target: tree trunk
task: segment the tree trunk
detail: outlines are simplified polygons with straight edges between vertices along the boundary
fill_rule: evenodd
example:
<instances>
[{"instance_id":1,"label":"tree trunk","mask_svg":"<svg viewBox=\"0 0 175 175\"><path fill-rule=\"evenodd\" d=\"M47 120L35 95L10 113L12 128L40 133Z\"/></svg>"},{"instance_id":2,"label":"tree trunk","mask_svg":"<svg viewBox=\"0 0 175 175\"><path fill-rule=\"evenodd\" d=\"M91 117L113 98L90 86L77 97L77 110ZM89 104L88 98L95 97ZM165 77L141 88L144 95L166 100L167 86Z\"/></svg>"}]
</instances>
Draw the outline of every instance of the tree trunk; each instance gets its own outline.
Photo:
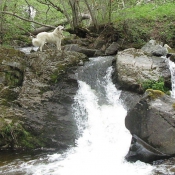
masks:
<instances>
[{"instance_id":1,"label":"tree trunk","mask_svg":"<svg viewBox=\"0 0 175 175\"><path fill-rule=\"evenodd\" d=\"M109 16L108 20L110 20L107 22L111 23L111 19L112 11L112 0L109 0L108 8L110 9L108 9L109 13L109 14L108 18Z\"/></svg>"},{"instance_id":2,"label":"tree trunk","mask_svg":"<svg viewBox=\"0 0 175 175\"><path fill-rule=\"evenodd\" d=\"M66 9L65 2L63 0L62 3L64 11L65 17L66 17L69 24L70 24L71 28L73 28L72 22L70 17Z\"/></svg>"},{"instance_id":3,"label":"tree trunk","mask_svg":"<svg viewBox=\"0 0 175 175\"><path fill-rule=\"evenodd\" d=\"M5 28L4 18L4 14L2 13L0 13L0 45L4 44L3 43L3 42L4 36L3 38L4 34ZM7 5L6 6L7 0L3 1L5 2L1 1L0 2L0 11L6 11Z\"/></svg>"},{"instance_id":4,"label":"tree trunk","mask_svg":"<svg viewBox=\"0 0 175 175\"><path fill-rule=\"evenodd\" d=\"M91 9L87 1L88 0L84 0L87 7L91 16L92 20L93 23L97 31L98 31L98 27L97 20L95 16L95 14Z\"/></svg>"},{"instance_id":5,"label":"tree trunk","mask_svg":"<svg viewBox=\"0 0 175 175\"><path fill-rule=\"evenodd\" d=\"M76 0L69 0L69 3L71 7L72 11L72 17L73 25L73 29L75 29L80 25L79 14L79 7L78 9L79 5L78 3L80 2Z\"/></svg>"}]
</instances>

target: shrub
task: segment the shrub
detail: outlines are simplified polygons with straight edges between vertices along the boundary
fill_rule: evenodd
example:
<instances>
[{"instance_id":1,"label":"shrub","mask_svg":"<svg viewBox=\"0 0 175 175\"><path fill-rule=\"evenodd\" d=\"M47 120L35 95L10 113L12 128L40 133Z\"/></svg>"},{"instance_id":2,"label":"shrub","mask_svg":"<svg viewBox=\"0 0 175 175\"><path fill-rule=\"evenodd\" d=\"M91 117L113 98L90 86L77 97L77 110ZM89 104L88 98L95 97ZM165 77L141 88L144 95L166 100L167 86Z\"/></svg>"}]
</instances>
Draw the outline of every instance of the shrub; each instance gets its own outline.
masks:
<instances>
[{"instance_id":1,"label":"shrub","mask_svg":"<svg viewBox=\"0 0 175 175\"><path fill-rule=\"evenodd\" d=\"M144 91L148 89L158 90L167 93L165 94L169 93L169 90L166 86L165 88L164 78L162 77L160 77L157 81L153 80L148 80L141 83L142 87Z\"/></svg>"}]
</instances>

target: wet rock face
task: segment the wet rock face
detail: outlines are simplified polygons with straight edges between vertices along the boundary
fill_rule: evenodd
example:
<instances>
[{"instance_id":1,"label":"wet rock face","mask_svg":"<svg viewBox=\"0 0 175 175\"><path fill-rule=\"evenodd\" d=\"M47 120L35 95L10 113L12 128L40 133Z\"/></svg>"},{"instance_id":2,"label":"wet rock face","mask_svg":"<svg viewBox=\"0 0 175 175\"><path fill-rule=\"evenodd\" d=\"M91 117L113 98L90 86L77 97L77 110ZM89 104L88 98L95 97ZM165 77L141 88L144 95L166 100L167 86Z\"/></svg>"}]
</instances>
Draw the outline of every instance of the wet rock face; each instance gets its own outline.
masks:
<instances>
[{"instance_id":1,"label":"wet rock face","mask_svg":"<svg viewBox=\"0 0 175 175\"><path fill-rule=\"evenodd\" d=\"M128 153L125 158L129 161L132 162L136 162L138 160L143 161L141 162L149 163L157 160L164 159L169 157L169 155L167 155L157 150L153 147L145 142L137 136L135 135L133 135L132 138L131 145Z\"/></svg>"},{"instance_id":2,"label":"wet rock face","mask_svg":"<svg viewBox=\"0 0 175 175\"><path fill-rule=\"evenodd\" d=\"M164 94L162 94L156 95L156 98L151 98L154 97L152 93L157 93L157 91L151 90L149 90L150 92L147 91L144 97L136 104L134 108L129 111L125 119L125 125L132 135L135 135L145 142L148 145L163 154L159 156L165 155L168 156L173 156L175 153L174 146L175 148L175 127L174 125L175 121L174 117L175 113L174 107L173 106L175 102L175 100ZM140 149L140 155L142 151ZM154 151L152 152L156 154L157 155ZM131 151L133 152L132 148Z\"/></svg>"},{"instance_id":3,"label":"wet rock face","mask_svg":"<svg viewBox=\"0 0 175 175\"><path fill-rule=\"evenodd\" d=\"M56 148L54 149L66 148L75 143L77 128L76 123L74 119L72 107L74 97L78 88L77 82L75 74L76 68L80 62L83 63L87 58L84 54L73 52L64 52L49 50L42 52L37 52L26 55L18 51L19 55L12 55L7 58L5 57L2 58L0 68L6 71L8 69L3 69L5 63L11 68L17 69L22 72L20 79L22 83L9 86L5 78L0 85L0 105L1 113L0 117L2 125L0 125L0 149L17 149L30 148L30 149L43 147L48 148ZM9 51L7 49L6 55L8 55ZM16 61L16 57L18 58L18 62ZM6 131L8 128L8 134ZM7 71L11 71L11 69Z\"/></svg>"},{"instance_id":4,"label":"wet rock face","mask_svg":"<svg viewBox=\"0 0 175 175\"><path fill-rule=\"evenodd\" d=\"M78 88L76 79L71 79L67 77L62 77L64 78L54 85L51 86L47 91L43 93L44 99L40 99L42 100L38 104L37 100L30 103L31 107L28 105L27 109L23 109L26 116L24 125L26 129L30 131L35 135L41 139L44 143L46 147L55 148L66 148L69 146L74 144L76 138L76 134L77 128L76 123L74 119L72 107L74 96Z\"/></svg>"},{"instance_id":5,"label":"wet rock face","mask_svg":"<svg viewBox=\"0 0 175 175\"><path fill-rule=\"evenodd\" d=\"M72 107L74 96L78 88L77 81L74 72L75 67L79 64L79 62L88 59L85 55L75 52L56 52L48 51L45 53L34 53L29 56L30 63L30 67L26 70L25 74L25 78L23 83L22 92L19 97L18 100L19 105L23 108L27 117L25 121L25 128L32 131L37 136L41 138L44 143L47 147L64 148L74 144L76 137L76 133L77 129L75 121L73 115Z\"/></svg>"}]
</instances>

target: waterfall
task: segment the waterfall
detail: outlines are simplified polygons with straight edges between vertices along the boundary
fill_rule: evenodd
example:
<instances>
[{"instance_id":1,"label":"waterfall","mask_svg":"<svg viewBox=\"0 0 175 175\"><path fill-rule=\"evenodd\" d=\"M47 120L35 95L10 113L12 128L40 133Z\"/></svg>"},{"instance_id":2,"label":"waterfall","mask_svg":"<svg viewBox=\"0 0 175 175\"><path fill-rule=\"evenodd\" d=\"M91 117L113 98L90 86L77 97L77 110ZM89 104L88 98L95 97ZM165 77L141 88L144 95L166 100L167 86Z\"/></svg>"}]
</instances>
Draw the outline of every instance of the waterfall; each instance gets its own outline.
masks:
<instances>
[{"instance_id":1,"label":"waterfall","mask_svg":"<svg viewBox=\"0 0 175 175\"><path fill-rule=\"evenodd\" d=\"M171 96L173 98L175 98L175 63L173 62L168 58L167 60L168 60L170 72L171 72L171 81L172 85Z\"/></svg>"},{"instance_id":2,"label":"waterfall","mask_svg":"<svg viewBox=\"0 0 175 175\"><path fill-rule=\"evenodd\" d=\"M76 141L76 146L69 149L62 153L57 153L27 161L16 160L17 162L6 165L0 169L0 174L14 174L41 175L115 175L119 174L124 175L148 175L152 174L153 166L138 161L135 163L129 163L124 158L128 151L131 140L131 136L128 130L125 128L124 121L127 112L124 108L120 99L120 95L121 91L117 90L111 79L111 74L113 70L111 65L113 57L99 57L91 59L84 67L79 69L78 76L79 89L74 99L74 103L72 107L73 114L77 122L78 130L78 138Z\"/></svg>"}]
</instances>

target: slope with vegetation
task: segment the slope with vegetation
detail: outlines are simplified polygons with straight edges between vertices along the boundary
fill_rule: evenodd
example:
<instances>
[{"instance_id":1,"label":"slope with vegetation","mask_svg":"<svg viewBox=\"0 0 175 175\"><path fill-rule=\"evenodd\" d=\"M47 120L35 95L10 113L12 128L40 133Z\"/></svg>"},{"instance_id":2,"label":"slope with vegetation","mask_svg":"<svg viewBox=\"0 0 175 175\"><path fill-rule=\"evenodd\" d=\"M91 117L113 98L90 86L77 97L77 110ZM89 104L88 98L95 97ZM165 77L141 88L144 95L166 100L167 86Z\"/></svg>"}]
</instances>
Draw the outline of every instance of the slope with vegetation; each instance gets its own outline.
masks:
<instances>
[{"instance_id":1,"label":"slope with vegetation","mask_svg":"<svg viewBox=\"0 0 175 175\"><path fill-rule=\"evenodd\" d=\"M128 0L130 1L122 0L103 0L103 4L100 0L91 0L89 1L85 0L81 1L69 0L62 1L60 0L56 1L50 0L11 0L4 0L0 2L1 11L0 16L1 20L0 27L0 39L1 45L20 45L22 42L24 45L31 44L28 36L39 28L46 27L41 30L49 30L58 25L61 24L66 26L67 31L82 36L81 33L84 32L88 34L92 32L97 35L90 35L97 38L101 31L102 31L100 26L105 26L108 24L112 24L117 30L120 40L123 44L123 48L130 47L139 47L149 40L154 39L167 43L172 47L175 47L175 38L174 40L175 32L175 4L173 0L148 0ZM30 6L36 10L36 16L34 17L30 15L31 10ZM64 34L69 36L69 32Z\"/></svg>"}]
</instances>

